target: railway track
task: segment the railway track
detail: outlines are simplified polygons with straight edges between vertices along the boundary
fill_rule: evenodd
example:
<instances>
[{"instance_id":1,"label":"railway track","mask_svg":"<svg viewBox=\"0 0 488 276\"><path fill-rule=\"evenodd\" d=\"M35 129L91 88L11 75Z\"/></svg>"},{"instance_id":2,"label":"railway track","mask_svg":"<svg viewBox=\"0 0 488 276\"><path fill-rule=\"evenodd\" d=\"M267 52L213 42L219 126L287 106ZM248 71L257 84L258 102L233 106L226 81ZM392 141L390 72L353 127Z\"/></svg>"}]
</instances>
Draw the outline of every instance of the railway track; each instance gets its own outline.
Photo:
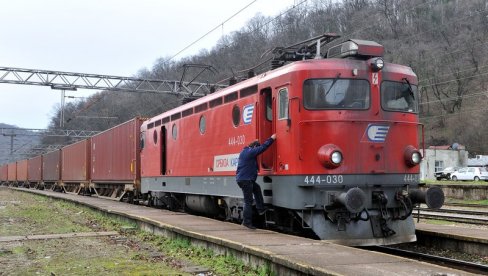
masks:
<instances>
[{"instance_id":1,"label":"railway track","mask_svg":"<svg viewBox=\"0 0 488 276\"><path fill-rule=\"evenodd\" d=\"M460 207L465 208L475 208L484 209L488 209L488 205L476 204L458 203L444 203L443 207L444 206Z\"/></svg>"},{"instance_id":2,"label":"railway track","mask_svg":"<svg viewBox=\"0 0 488 276\"><path fill-rule=\"evenodd\" d=\"M488 225L488 211L482 210L473 210L463 209L455 208L457 209L446 208L436 210L425 208L416 208L413 213L413 217L420 219L432 219L463 223L481 225ZM465 205L462 206L457 205L457 207L469 207Z\"/></svg>"},{"instance_id":3,"label":"railway track","mask_svg":"<svg viewBox=\"0 0 488 276\"><path fill-rule=\"evenodd\" d=\"M449 258L422 253L401 249L392 247L380 246L373 246L367 248L367 249L388 254L431 263L443 266L478 274L484 275L488 275L488 265L484 265L476 263L463 261Z\"/></svg>"}]
</instances>

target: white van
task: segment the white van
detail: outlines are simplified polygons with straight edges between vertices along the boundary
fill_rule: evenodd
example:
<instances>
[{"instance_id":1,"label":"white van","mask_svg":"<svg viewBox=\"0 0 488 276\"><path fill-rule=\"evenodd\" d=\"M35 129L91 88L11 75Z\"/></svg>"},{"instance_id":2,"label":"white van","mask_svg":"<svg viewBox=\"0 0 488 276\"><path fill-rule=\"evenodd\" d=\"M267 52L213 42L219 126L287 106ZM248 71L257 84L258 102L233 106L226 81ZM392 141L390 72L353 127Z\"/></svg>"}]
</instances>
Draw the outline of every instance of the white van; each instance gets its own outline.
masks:
<instances>
[{"instance_id":1,"label":"white van","mask_svg":"<svg viewBox=\"0 0 488 276\"><path fill-rule=\"evenodd\" d=\"M455 181L460 180L472 180L477 181L481 180L488 181L488 171L483 167L463 167L465 168L461 168L457 171L452 173L451 176L451 180Z\"/></svg>"}]
</instances>

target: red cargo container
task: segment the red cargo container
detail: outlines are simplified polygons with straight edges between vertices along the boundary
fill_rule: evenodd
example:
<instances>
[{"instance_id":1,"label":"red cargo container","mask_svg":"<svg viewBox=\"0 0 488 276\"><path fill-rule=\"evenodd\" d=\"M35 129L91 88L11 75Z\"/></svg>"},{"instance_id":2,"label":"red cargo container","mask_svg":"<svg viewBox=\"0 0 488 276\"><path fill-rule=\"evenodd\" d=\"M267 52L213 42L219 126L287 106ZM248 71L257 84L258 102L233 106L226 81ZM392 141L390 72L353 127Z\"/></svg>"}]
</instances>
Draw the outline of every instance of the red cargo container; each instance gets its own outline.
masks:
<instances>
[{"instance_id":1,"label":"red cargo container","mask_svg":"<svg viewBox=\"0 0 488 276\"><path fill-rule=\"evenodd\" d=\"M17 162L17 181L20 182L27 182L28 180L28 160L22 160Z\"/></svg>"},{"instance_id":2,"label":"red cargo container","mask_svg":"<svg viewBox=\"0 0 488 276\"><path fill-rule=\"evenodd\" d=\"M4 182L8 180L8 165L6 164L4 164L0 166L0 182Z\"/></svg>"},{"instance_id":3,"label":"red cargo container","mask_svg":"<svg viewBox=\"0 0 488 276\"><path fill-rule=\"evenodd\" d=\"M62 153L61 161L62 165L62 170L61 178L63 182L68 183L84 183L89 182L90 178L90 137L88 139L63 147L61 151Z\"/></svg>"},{"instance_id":4,"label":"red cargo container","mask_svg":"<svg viewBox=\"0 0 488 276\"><path fill-rule=\"evenodd\" d=\"M55 150L57 151L50 152L43 155L42 162L43 163L42 168L42 177L44 182L58 182L61 178L61 150Z\"/></svg>"},{"instance_id":5,"label":"red cargo container","mask_svg":"<svg viewBox=\"0 0 488 276\"><path fill-rule=\"evenodd\" d=\"M17 180L17 163L15 162L8 164L8 175L7 177L9 182L16 182Z\"/></svg>"},{"instance_id":6,"label":"red cargo container","mask_svg":"<svg viewBox=\"0 0 488 276\"><path fill-rule=\"evenodd\" d=\"M91 138L91 165L92 169L91 174L92 182L99 183L139 184L140 180L140 157L139 153L140 147L140 140L139 138L140 128L144 120L140 118L135 118L127 122L121 124L99 134Z\"/></svg>"},{"instance_id":7,"label":"red cargo container","mask_svg":"<svg viewBox=\"0 0 488 276\"><path fill-rule=\"evenodd\" d=\"M41 156L37 156L32 158L28 160L28 181L32 183L38 183L42 181L42 154Z\"/></svg>"}]
</instances>

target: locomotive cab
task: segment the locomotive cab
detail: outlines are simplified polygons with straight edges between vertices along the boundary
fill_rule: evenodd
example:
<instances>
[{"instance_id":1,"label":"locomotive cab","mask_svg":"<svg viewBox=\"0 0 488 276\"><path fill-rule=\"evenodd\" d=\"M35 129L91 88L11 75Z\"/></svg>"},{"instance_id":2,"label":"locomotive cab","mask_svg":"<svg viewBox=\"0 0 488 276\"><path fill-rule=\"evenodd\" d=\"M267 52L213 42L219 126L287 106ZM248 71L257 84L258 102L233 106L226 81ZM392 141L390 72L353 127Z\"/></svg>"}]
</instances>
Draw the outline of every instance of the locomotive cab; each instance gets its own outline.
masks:
<instances>
[{"instance_id":1,"label":"locomotive cab","mask_svg":"<svg viewBox=\"0 0 488 276\"><path fill-rule=\"evenodd\" d=\"M440 208L445 200L442 190L435 187L425 191L419 190L419 164L421 160L421 126L418 120L418 106L417 77L409 67L383 62L383 46L374 42L359 40L351 40L329 49L325 59L296 62L289 65L288 70L295 88L290 91L290 97L300 99L302 104L298 107L290 102L290 126L285 126L288 132L293 134L289 144L280 148L284 135L278 134L277 164L287 164L278 168L280 176L273 178L273 205L296 210L304 225L311 228L319 238L350 245L386 244L415 241L414 226L411 214L415 203L427 203L430 208Z\"/></svg>"}]
</instances>

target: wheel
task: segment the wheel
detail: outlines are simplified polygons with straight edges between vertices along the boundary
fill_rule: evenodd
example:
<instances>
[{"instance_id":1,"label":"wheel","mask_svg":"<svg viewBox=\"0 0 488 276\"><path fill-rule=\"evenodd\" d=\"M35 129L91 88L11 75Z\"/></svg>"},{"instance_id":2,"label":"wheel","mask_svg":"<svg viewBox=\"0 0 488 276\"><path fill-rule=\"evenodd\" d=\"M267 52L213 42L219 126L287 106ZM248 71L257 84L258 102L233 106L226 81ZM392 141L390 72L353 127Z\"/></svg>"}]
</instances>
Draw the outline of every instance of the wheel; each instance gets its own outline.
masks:
<instances>
[{"instance_id":1,"label":"wheel","mask_svg":"<svg viewBox=\"0 0 488 276\"><path fill-rule=\"evenodd\" d=\"M452 176L451 179L451 180L456 181L457 181L457 177L456 176Z\"/></svg>"},{"instance_id":2,"label":"wheel","mask_svg":"<svg viewBox=\"0 0 488 276\"><path fill-rule=\"evenodd\" d=\"M440 177L435 178L439 181L443 178Z\"/></svg>"},{"instance_id":3,"label":"wheel","mask_svg":"<svg viewBox=\"0 0 488 276\"><path fill-rule=\"evenodd\" d=\"M481 179L477 176L475 176L474 179L474 181L479 181Z\"/></svg>"}]
</instances>

